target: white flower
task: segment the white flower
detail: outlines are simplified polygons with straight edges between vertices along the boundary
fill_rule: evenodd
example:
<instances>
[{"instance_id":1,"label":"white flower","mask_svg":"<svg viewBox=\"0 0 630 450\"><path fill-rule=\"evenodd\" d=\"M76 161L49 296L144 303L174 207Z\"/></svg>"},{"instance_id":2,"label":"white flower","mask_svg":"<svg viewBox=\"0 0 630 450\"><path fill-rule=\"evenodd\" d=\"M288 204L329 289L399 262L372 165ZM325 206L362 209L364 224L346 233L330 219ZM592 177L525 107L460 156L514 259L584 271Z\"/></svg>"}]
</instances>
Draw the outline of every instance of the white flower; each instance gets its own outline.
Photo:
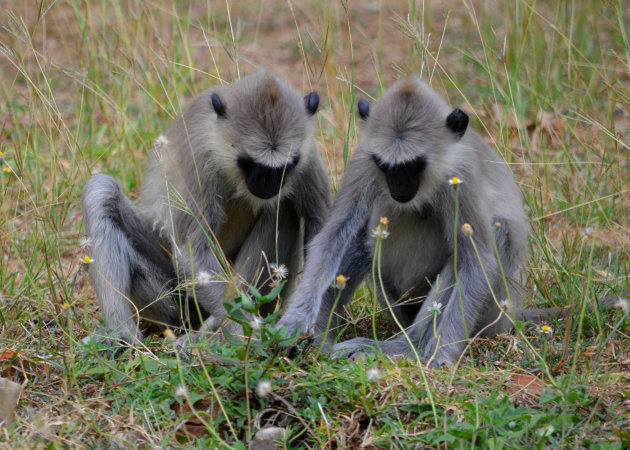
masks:
<instances>
[{"instance_id":1,"label":"white flower","mask_svg":"<svg viewBox=\"0 0 630 450\"><path fill-rule=\"evenodd\" d=\"M369 368L366 372L367 381L370 382L375 382L379 380L381 376L380 370L377 368Z\"/></svg>"},{"instance_id":2,"label":"white flower","mask_svg":"<svg viewBox=\"0 0 630 450\"><path fill-rule=\"evenodd\" d=\"M94 258L93 260L90 256L85 255L81 260L81 263L86 266L88 266L94 262Z\"/></svg>"},{"instance_id":3,"label":"white flower","mask_svg":"<svg viewBox=\"0 0 630 450\"><path fill-rule=\"evenodd\" d=\"M268 266L270 267L272 277L278 280L282 280L286 279L288 275L288 271L287 267L283 264L278 264L272 263Z\"/></svg>"},{"instance_id":4,"label":"white flower","mask_svg":"<svg viewBox=\"0 0 630 450\"><path fill-rule=\"evenodd\" d=\"M261 380L258 384L256 391L257 391L257 395L261 398L264 398L268 396L272 391L272 385L270 381L266 380Z\"/></svg>"},{"instance_id":5,"label":"white flower","mask_svg":"<svg viewBox=\"0 0 630 450\"><path fill-rule=\"evenodd\" d=\"M543 325L539 327L538 332L542 334L551 335L552 335L553 331L552 327L551 327L547 325Z\"/></svg>"},{"instance_id":6,"label":"white flower","mask_svg":"<svg viewBox=\"0 0 630 450\"><path fill-rule=\"evenodd\" d=\"M429 311L439 314L441 312L442 304L434 301L429 309Z\"/></svg>"},{"instance_id":7,"label":"white flower","mask_svg":"<svg viewBox=\"0 0 630 450\"><path fill-rule=\"evenodd\" d=\"M390 234L387 230L380 225L379 225L373 230L372 231L372 236L376 238L386 239Z\"/></svg>"},{"instance_id":8,"label":"white flower","mask_svg":"<svg viewBox=\"0 0 630 450\"><path fill-rule=\"evenodd\" d=\"M211 277L209 273L205 271L202 271L197 274L196 280L196 284L200 285L204 285L208 284L211 280Z\"/></svg>"},{"instance_id":9,"label":"white flower","mask_svg":"<svg viewBox=\"0 0 630 450\"><path fill-rule=\"evenodd\" d=\"M448 180L449 185L456 187L464 182L463 181L463 180L455 176Z\"/></svg>"},{"instance_id":10,"label":"white flower","mask_svg":"<svg viewBox=\"0 0 630 450\"><path fill-rule=\"evenodd\" d=\"M584 233L589 239L593 237L594 235L594 228L592 227L588 227L584 228Z\"/></svg>"},{"instance_id":11,"label":"white flower","mask_svg":"<svg viewBox=\"0 0 630 450\"><path fill-rule=\"evenodd\" d=\"M165 148L169 145L169 142L165 135L160 134L155 140L153 145L155 150L161 150Z\"/></svg>"}]
</instances>

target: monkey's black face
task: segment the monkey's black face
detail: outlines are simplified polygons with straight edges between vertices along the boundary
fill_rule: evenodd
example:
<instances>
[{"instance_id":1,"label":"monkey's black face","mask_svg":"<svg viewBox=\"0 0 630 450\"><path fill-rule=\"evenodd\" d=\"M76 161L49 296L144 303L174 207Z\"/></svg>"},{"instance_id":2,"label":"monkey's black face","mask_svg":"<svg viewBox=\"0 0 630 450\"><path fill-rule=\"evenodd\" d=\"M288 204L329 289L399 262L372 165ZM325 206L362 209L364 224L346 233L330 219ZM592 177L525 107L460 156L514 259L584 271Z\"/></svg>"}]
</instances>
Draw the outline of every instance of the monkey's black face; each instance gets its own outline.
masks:
<instances>
[{"instance_id":1,"label":"monkey's black face","mask_svg":"<svg viewBox=\"0 0 630 450\"><path fill-rule=\"evenodd\" d=\"M384 174L387 182L391 197L399 203L405 203L411 201L415 196L418 190L423 172L426 167L426 160L421 156L409 161L397 164L389 164L384 162L377 155L372 155L373 160L377 166Z\"/></svg>"},{"instance_id":2,"label":"monkey's black face","mask_svg":"<svg viewBox=\"0 0 630 450\"><path fill-rule=\"evenodd\" d=\"M300 159L298 154L284 167L269 167L259 163L249 156L243 155L238 157L237 163L244 175L248 189L253 195L262 199L270 199L278 194L288 175L295 167Z\"/></svg>"}]
</instances>

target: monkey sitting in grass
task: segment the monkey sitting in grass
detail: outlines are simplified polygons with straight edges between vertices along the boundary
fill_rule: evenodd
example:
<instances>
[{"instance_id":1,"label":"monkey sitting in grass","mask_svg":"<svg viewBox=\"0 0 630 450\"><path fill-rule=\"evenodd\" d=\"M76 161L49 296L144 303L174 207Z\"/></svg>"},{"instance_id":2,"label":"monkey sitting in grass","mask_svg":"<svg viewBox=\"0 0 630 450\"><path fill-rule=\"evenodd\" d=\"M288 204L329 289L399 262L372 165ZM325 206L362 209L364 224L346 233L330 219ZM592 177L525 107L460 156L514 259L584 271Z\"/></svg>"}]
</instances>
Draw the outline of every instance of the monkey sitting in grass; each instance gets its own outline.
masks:
<instances>
[{"instance_id":1,"label":"monkey sitting in grass","mask_svg":"<svg viewBox=\"0 0 630 450\"><path fill-rule=\"evenodd\" d=\"M419 79L412 77L396 82L371 109L365 99L358 102L358 111L364 122L358 146L348 164L330 215L321 231L309 245L303 276L277 326L288 328L290 333L325 333L361 281L372 275L376 241L382 242L376 278L373 282L381 302L392 314L403 333L392 339L378 342L361 337L337 344L332 350L338 355L349 356L377 350L389 355L404 355L441 365L451 363L463 353L469 339L477 334L492 335L511 326L507 313L520 319L539 318L540 311L520 311L517 281L528 252L528 219L523 209L520 192L506 163L468 126L469 118L462 110L451 108L444 99ZM338 298L329 286L338 275L346 284Z\"/></svg>"},{"instance_id":2,"label":"monkey sitting in grass","mask_svg":"<svg viewBox=\"0 0 630 450\"><path fill-rule=\"evenodd\" d=\"M232 84L214 87L198 95L156 141L142 184L140 205L136 206L124 195L121 185L110 176L99 174L90 178L83 191L82 201L85 229L89 239L92 262L89 269L106 328L87 338L133 344L143 338L137 324L137 315L163 327L176 327L186 324L194 329L202 327L209 329L223 323L226 316L225 304L234 295L233 280L254 285L263 293L268 292L272 268L288 268L289 284L298 272L304 246L320 230L331 202L328 177L314 140L314 115L318 109L319 97L314 91L302 98L287 82L266 72L258 72Z\"/></svg>"}]
</instances>

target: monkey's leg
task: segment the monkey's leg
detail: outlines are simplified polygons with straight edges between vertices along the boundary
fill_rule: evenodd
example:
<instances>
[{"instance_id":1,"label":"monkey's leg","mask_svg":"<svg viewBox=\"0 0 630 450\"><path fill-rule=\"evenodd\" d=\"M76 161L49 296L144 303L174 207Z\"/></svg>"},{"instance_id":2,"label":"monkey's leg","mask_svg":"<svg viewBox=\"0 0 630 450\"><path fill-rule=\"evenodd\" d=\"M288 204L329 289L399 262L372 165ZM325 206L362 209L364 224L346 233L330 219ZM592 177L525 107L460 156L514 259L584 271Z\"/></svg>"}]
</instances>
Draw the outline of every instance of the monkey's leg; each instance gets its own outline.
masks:
<instances>
[{"instance_id":1,"label":"monkey's leg","mask_svg":"<svg viewBox=\"0 0 630 450\"><path fill-rule=\"evenodd\" d=\"M380 303L386 308L391 310L398 324L403 328L394 338L378 342L373 339L361 337L352 339L335 345L332 352L335 357L355 357L361 354L379 351L383 354L393 356L402 355L415 357L414 351L423 334L433 319L433 313L425 313L421 316L416 305L393 304L393 299L400 298L400 292L385 278L383 282L385 293L379 289L377 293ZM440 297L445 295L445 290L450 291L452 286L443 287L449 283L438 279L427 297L422 303L423 308L428 302L439 301ZM414 290L413 297L420 298L426 294L423 281L420 288ZM410 318L409 313L413 314Z\"/></svg>"},{"instance_id":2,"label":"monkey's leg","mask_svg":"<svg viewBox=\"0 0 630 450\"><path fill-rule=\"evenodd\" d=\"M106 325L106 337L122 340L131 344L143 338L137 326L136 314L170 325L177 324L179 315L170 297L165 298L165 288L173 281L174 273L169 257L160 244L158 236L138 213L136 208L124 194L119 183L111 177L101 174L90 177L83 191L82 202L85 229L91 243L90 254L93 260L89 267L89 271Z\"/></svg>"},{"instance_id":3,"label":"monkey's leg","mask_svg":"<svg viewBox=\"0 0 630 450\"><path fill-rule=\"evenodd\" d=\"M300 239L300 219L290 201L284 201L277 210L264 212L258 219L254 227L240 249L234 265L236 272L241 280L256 287L263 295L272 291L274 278L280 282L279 273L274 273L272 265L286 268L288 273L286 275L291 278L297 275L299 256L301 250ZM261 311L265 315L273 310L273 305L269 305Z\"/></svg>"},{"instance_id":4,"label":"monkey's leg","mask_svg":"<svg viewBox=\"0 0 630 450\"><path fill-rule=\"evenodd\" d=\"M493 335L510 327L510 321L502 312L498 304L508 296L506 289L506 280L514 308L520 308L520 298L522 294L511 280L519 271L520 258L513 253L508 220L493 216L492 222L502 224L494 236L501 265L497 261L492 244L484 245L481 241L477 243L480 258L465 240L460 241L457 279L455 279L453 263L449 263L440 274L451 280L455 286L440 303L444 306L437 319L435 330L429 329L423 334L419 347L422 360L432 360L435 365L451 364L464 351L469 340L482 330L485 336ZM427 302L419 312L420 319L429 312L432 303Z\"/></svg>"},{"instance_id":5,"label":"monkey's leg","mask_svg":"<svg viewBox=\"0 0 630 450\"><path fill-rule=\"evenodd\" d=\"M179 337L176 344L184 349L191 342L197 342L210 332L214 331L219 326L226 327L229 332L239 333L241 330L239 325L226 321L226 312L222 302L232 301L232 297L236 294L236 287L248 293L247 286L240 284L245 283L253 285L263 294L268 293L271 289L272 275L268 264L284 265L290 270L297 270L297 264L292 264L297 250L299 250L298 239L300 235L300 220L289 202L283 202L278 211L263 212L252 229L239 251L233 266L236 286L232 285L225 288L223 296L219 299L211 298L214 303L213 314L206 320L200 330ZM270 304L266 309L272 309Z\"/></svg>"}]
</instances>

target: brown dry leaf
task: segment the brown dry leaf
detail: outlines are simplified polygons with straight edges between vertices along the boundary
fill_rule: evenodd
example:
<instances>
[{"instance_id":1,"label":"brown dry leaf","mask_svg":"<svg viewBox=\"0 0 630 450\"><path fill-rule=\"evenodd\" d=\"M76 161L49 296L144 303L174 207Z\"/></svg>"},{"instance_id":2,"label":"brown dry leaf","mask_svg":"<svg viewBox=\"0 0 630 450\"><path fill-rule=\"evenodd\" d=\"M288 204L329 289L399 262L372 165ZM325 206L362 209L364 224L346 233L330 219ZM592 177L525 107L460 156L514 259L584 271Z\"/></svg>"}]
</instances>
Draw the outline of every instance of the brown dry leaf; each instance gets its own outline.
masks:
<instances>
[{"instance_id":1,"label":"brown dry leaf","mask_svg":"<svg viewBox=\"0 0 630 450\"><path fill-rule=\"evenodd\" d=\"M273 426L271 427L266 427L259 430L255 435L253 440L250 444L250 448L253 450L274 450L279 448L275 443L276 440L280 440L284 439L286 432L285 428L277 427Z\"/></svg>"},{"instance_id":2,"label":"brown dry leaf","mask_svg":"<svg viewBox=\"0 0 630 450\"><path fill-rule=\"evenodd\" d=\"M564 137L567 131L567 123L559 114L551 112L541 111L537 114L536 125L533 129L531 135L531 147L536 152L540 152L539 143L539 136L544 133L549 137L548 144L552 147L558 147L562 145Z\"/></svg>"},{"instance_id":3,"label":"brown dry leaf","mask_svg":"<svg viewBox=\"0 0 630 450\"><path fill-rule=\"evenodd\" d=\"M6 424L12 422L15 414L15 409L22 391L21 385L5 378L0 378L0 424Z\"/></svg>"},{"instance_id":4,"label":"brown dry leaf","mask_svg":"<svg viewBox=\"0 0 630 450\"><path fill-rule=\"evenodd\" d=\"M193 406L195 412L207 413L212 419L216 419L220 413L220 408L216 401L213 398L209 397L196 401ZM197 437L207 434L207 429L203 422L197 417L193 415L184 423L183 427L186 432ZM189 403L186 402L181 404L177 403L171 406L171 409L181 416L191 414L193 411L190 407Z\"/></svg>"},{"instance_id":5,"label":"brown dry leaf","mask_svg":"<svg viewBox=\"0 0 630 450\"><path fill-rule=\"evenodd\" d=\"M506 109L504 105L498 104L493 104L490 108L489 115L498 124L504 123L510 130L516 131L528 129L532 126L533 122L531 119L526 119L521 116L512 108Z\"/></svg>"},{"instance_id":6,"label":"brown dry leaf","mask_svg":"<svg viewBox=\"0 0 630 450\"><path fill-rule=\"evenodd\" d=\"M511 395L519 393L525 393L536 396L540 396L544 388L544 384L537 376L528 374L518 374L512 376L505 387L505 391Z\"/></svg>"}]
</instances>

